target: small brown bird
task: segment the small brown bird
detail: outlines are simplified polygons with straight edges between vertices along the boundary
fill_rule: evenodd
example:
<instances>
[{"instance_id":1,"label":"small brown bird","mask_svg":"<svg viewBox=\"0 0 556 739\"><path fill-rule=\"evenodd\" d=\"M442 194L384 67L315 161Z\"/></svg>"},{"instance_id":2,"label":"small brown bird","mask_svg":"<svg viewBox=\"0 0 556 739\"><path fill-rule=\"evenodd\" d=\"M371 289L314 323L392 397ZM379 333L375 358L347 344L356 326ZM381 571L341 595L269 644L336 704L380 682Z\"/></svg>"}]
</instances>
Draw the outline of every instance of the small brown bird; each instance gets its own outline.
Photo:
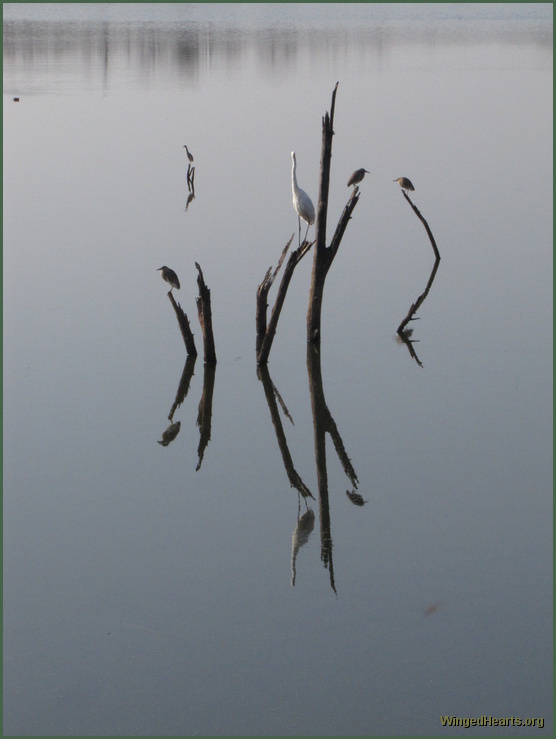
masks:
<instances>
[{"instance_id":1,"label":"small brown bird","mask_svg":"<svg viewBox=\"0 0 556 739\"><path fill-rule=\"evenodd\" d=\"M161 271L161 278L165 281L172 286L170 292L175 288L179 290L180 288L180 283L177 274L171 269L166 266L157 269L156 271Z\"/></svg>"},{"instance_id":2,"label":"small brown bird","mask_svg":"<svg viewBox=\"0 0 556 739\"><path fill-rule=\"evenodd\" d=\"M355 189L355 187L358 183L362 181L366 173L370 173L369 171L363 168L360 168L352 173L347 183L348 187L353 185Z\"/></svg>"},{"instance_id":3,"label":"small brown bird","mask_svg":"<svg viewBox=\"0 0 556 739\"><path fill-rule=\"evenodd\" d=\"M405 190L414 191L415 189L412 183L408 178L404 177L399 177L392 181L397 181L402 189L403 190Z\"/></svg>"}]
</instances>

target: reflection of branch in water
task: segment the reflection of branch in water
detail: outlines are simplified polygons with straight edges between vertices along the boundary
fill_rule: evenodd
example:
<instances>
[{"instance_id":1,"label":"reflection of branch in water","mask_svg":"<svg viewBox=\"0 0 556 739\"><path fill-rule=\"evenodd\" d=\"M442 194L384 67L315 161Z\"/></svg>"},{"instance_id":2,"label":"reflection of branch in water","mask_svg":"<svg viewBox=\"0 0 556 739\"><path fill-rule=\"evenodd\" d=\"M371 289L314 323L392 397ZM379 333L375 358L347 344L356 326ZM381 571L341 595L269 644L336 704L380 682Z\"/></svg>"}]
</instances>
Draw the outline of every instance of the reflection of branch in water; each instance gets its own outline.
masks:
<instances>
[{"instance_id":1,"label":"reflection of branch in water","mask_svg":"<svg viewBox=\"0 0 556 739\"><path fill-rule=\"evenodd\" d=\"M216 364L204 364L204 370L203 393L199 404L197 422L200 432L200 437L198 449L198 463L195 471L200 471L205 450L211 438L212 403L213 397L215 378Z\"/></svg>"},{"instance_id":2,"label":"reflection of branch in water","mask_svg":"<svg viewBox=\"0 0 556 739\"><path fill-rule=\"evenodd\" d=\"M299 550L308 541L309 537L313 530L315 517L314 512L309 508L298 520L292 536L292 546L291 569L292 572L291 585L295 587L296 571L296 561Z\"/></svg>"},{"instance_id":3,"label":"reflection of branch in water","mask_svg":"<svg viewBox=\"0 0 556 739\"><path fill-rule=\"evenodd\" d=\"M171 421L176 410L183 402L189 390L191 379L194 373L194 369L196 357L188 356L186 360L174 402L171 409L168 419Z\"/></svg>"},{"instance_id":4,"label":"reflection of branch in water","mask_svg":"<svg viewBox=\"0 0 556 739\"><path fill-rule=\"evenodd\" d=\"M285 434L283 428L276 400L278 393L271 379L267 364L257 366L257 375L263 386L272 421L285 468L291 486L295 488L305 498L314 498L309 489L305 484L296 470L289 450ZM293 421L286 408L285 412L288 418ZM286 407L281 400L282 408Z\"/></svg>"},{"instance_id":5,"label":"reflection of branch in water","mask_svg":"<svg viewBox=\"0 0 556 739\"><path fill-rule=\"evenodd\" d=\"M335 422L326 404L323 387L319 346L314 344L308 344L307 362L314 429L316 465L319 494L319 503L321 542L321 560L329 570L331 586L336 593L334 577L332 554L332 544L328 490L325 435L327 432L331 435L336 452L353 488L357 488L358 478L347 454Z\"/></svg>"},{"instance_id":6,"label":"reflection of branch in water","mask_svg":"<svg viewBox=\"0 0 556 739\"><path fill-rule=\"evenodd\" d=\"M179 421L175 423L171 423L163 433L162 435L162 439L156 442L163 446L167 446L175 439L178 434L180 430L181 423Z\"/></svg>"},{"instance_id":7,"label":"reflection of branch in water","mask_svg":"<svg viewBox=\"0 0 556 739\"><path fill-rule=\"evenodd\" d=\"M406 316L400 324L397 330L399 341L404 343L408 348L410 354L421 367L423 366L418 357L413 347L416 340L411 339L413 332L413 328L406 328L409 322L415 320L419 320L415 315L427 296L435 278L440 262L440 257L435 262L425 289L423 292L411 306Z\"/></svg>"}]
</instances>

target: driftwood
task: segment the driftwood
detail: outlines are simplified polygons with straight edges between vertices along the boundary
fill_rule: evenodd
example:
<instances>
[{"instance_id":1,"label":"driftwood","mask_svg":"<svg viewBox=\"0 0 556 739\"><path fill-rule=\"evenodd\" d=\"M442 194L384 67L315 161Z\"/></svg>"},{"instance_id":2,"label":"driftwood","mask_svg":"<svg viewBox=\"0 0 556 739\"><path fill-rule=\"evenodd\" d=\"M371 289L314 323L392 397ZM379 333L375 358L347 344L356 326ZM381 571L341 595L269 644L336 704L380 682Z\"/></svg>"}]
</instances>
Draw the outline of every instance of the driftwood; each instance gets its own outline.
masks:
<instances>
[{"instance_id":1,"label":"driftwood","mask_svg":"<svg viewBox=\"0 0 556 739\"><path fill-rule=\"evenodd\" d=\"M203 335L204 349L204 360L205 364L216 364L217 361L216 356L214 339L212 325L212 320L210 290L206 285L200 265L195 261L195 265L199 273L197 280L199 291L199 296L196 300L198 315Z\"/></svg>"},{"instance_id":2,"label":"driftwood","mask_svg":"<svg viewBox=\"0 0 556 739\"><path fill-rule=\"evenodd\" d=\"M277 266L274 272L269 268L262 282L258 287L257 294L256 326L257 330L257 364L262 365L267 364L280 315L291 279L296 266L310 249L314 242L303 241L299 248L291 252L284 271L270 319L267 326L267 299L268 293L283 262L294 235L294 233L284 248Z\"/></svg>"},{"instance_id":3,"label":"driftwood","mask_svg":"<svg viewBox=\"0 0 556 739\"><path fill-rule=\"evenodd\" d=\"M193 334L191 331L190 324L188 319L180 304L176 302L171 291L169 291L168 296L176 314L181 333L183 338L187 353L189 357L197 357L197 352Z\"/></svg>"},{"instance_id":4,"label":"driftwood","mask_svg":"<svg viewBox=\"0 0 556 739\"><path fill-rule=\"evenodd\" d=\"M321 338L321 320L324 286L327 274L338 250L342 238L352 213L359 199L359 188L355 187L344 209L337 226L330 246L326 247L326 231L329 191L331 157L332 153L333 126L336 94L339 83L336 83L332 96L330 114L326 113L322 120L322 139L320 173L315 239L316 239L307 318L307 342L318 344Z\"/></svg>"}]
</instances>

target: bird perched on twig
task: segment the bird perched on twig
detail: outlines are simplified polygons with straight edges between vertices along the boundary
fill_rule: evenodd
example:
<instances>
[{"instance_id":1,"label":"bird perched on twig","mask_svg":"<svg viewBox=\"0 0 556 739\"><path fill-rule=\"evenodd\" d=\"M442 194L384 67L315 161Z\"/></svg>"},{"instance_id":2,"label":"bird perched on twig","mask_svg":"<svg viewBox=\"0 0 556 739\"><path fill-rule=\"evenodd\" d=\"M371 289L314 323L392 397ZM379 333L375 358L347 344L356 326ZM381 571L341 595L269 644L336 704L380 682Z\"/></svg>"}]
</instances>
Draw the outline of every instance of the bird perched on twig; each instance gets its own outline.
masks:
<instances>
[{"instance_id":1,"label":"bird perched on twig","mask_svg":"<svg viewBox=\"0 0 556 739\"><path fill-rule=\"evenodd\" d=\"M180 288L180 283L177 274L171 269L166 266L157 269L156 271L161 271L161 278L165 281L172 286L170 292L175 288L179 290Z\"/></svg>"},{"instance_id":2,"label":"bird perched on twig","mask_svg":"<svg viewBox=\"0 0 556 739\"><path fill-rule=\"evenodd\" d=\"M191 164L194 160L194 157L193 156L188 149L187 145L183 145L185 146L182 148L186 148L186 152L189 162L191 162Z\"/></svg>"},{"instance_id":3,"label":"bird perched on twig","mask_svg":"<svg viewBox=\"0 0 556 739\"><path fill-rule=\"evenodd\" d=\"M412 183L408 178L404 177L399 177L392 181L397 181L402 189L403 190L405 190L414 191L415 189Z\"/></svg>"},{"instance_id":4,"label":"bird perched on twig","mask_svg":"<svg viewBox=\"0 0 556 739\"><path fill-rule=\"evenodd\" d=\"M369 171L363 168L360 168L352 173L347 183L348 187L353 185L355 188L359 182L363 180L365 173L370 173Z\"/></svg>"},{"instance_id":5,"label":"bird perched on twig","mask_svg":"<svg viewBox=\"0 0 556 739\"><path fill-rule=\"evenodd\" d=\"M292 182L293 204L294 208L298 215L299 235L299 244L301 244L300 239L300 220L303 219L307 224L307 230L304 239L305 240L307 236L309 226L313 224L315 220L315 209L310 197L305 191L298 187L296 175L296 156L294 151L291 152L292 162Z\"/></svg>"}]
</instances>

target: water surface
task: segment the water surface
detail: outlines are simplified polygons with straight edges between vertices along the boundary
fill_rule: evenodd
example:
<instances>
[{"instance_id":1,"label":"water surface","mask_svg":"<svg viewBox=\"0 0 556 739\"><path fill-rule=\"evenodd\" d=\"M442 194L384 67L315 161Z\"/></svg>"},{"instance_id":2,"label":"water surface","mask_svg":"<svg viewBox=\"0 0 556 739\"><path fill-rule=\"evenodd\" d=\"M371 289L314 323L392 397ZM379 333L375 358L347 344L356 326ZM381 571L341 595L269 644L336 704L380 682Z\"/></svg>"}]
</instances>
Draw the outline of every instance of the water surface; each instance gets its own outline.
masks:
<instances>
[{"instance_id":1,"label":"water surface","mask_svg":"<svg viewBox=\"0 0 556 739\"><path fill-rule=\"evenodd\" d=\"M4 4L4 733L14 735L388 735L484 734L485 728L443 728L440 716L543 718L545 727L488 728L497 735L552 733L552 705L552 6L531 4L354 4L292 5ZM328 223L330 235L348 198L347 178L358 166L371 170L326 283L320 367L308 359L305 324L312 255L296 268L265 375L256 371L255 298L257 287L298 225L291 201L290 151L297 152L299 184L317 201L322 119L338 80ZM186 362L183 343L157 267L175 268L182 285L175 295L190 318L199 352L183 403L172 411ZM435 258L424 229L392 179L409 176L416 188L411 197L430 225L442 259L413 327L411 348L396 340L396 329L429 282ZM195 262L200 264L211 292L218 364L213 375L203 367ZM320 388L329 414L325 464L316 465L314 399ZM188 201L186 142L195 156L195 200ZM171 415L180 432L163 446Z\"/></svg>"}]
</instances>

